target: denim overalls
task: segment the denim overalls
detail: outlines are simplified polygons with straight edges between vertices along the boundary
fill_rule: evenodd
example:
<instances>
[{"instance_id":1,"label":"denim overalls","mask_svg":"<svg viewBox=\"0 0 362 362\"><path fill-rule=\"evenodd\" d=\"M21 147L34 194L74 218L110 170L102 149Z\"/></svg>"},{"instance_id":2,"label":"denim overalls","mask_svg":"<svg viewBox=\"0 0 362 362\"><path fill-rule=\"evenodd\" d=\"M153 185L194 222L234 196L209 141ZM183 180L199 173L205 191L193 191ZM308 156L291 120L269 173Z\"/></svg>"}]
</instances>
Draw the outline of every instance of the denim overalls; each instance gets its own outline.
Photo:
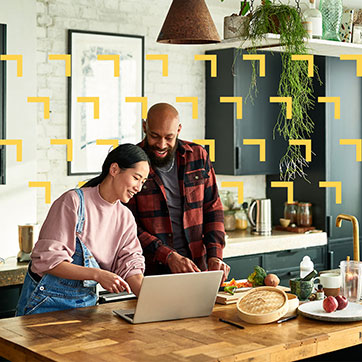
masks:
<instances>
[{"instance_id":1,"label":"denim overalls","mask_svg":"<svg viewBox=\"0 0 362 362\"><path fill-rule=\"evenodd\" d=\"M16 316L41 313L82 307L93 306L96 304L97 298L95 291L96 282L91 280L85 280L85 281L65 279L54 276L50 274L45 274L38 283L27 271L26 275L16 312ZM76 247L75 252L72 256L73 260L72 264L95 268L99 268L99 265L91 253L78 237L76 237ZM80 198L80 206L78 212L78 221L76 227L76 233L82 233L84 222L84 198L82 189L75 189Z\"/></svg>"}]
</instances>

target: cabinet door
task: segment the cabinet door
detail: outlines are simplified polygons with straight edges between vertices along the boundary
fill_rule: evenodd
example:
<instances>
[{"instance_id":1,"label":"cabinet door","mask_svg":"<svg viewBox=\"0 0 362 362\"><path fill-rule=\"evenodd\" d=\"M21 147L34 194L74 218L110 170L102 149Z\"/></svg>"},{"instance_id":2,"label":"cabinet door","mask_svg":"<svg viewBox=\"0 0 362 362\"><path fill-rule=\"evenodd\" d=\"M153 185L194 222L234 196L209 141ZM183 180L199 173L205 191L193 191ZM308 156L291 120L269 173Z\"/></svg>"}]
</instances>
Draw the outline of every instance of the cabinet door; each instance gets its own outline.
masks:
<instances>
[{"instance_id":1,"label":"cabinet door","mask_svg":"<svg viewBox=\"0 0 362 362\"><path fill-rule=\"evenodd\" d=\"M356 156L357 150L355 145L340 145L340 139L362 139L362 82L361 77L356 77L356 66L355 62L343 61L337 58L329 57L326 62L326 96L340 97L340 119L335 119L334 105L331 103L326 105L327 173L327 181L340 181L342 184L342 203L336 204L336 194L333 188L327 189L327 216L331 216L332 220L330 234L330 240L345 240L352 237L352 224L343 220L341 228L336 227L335 222L336 216L341 213L353 215L362 222L362 167L361 162L356 162Z\"/></svg>"},{"instance_id":2,"label":"cabinet door","mask_svg":"<svg viewBox=\"0 0 362 362\"><path fill-rule=\"evenodd\" d=\"M286 144L280 136L273 140L273 129L280 110L280 104L271 104L269 100L271 96L277 96L281 65L279 54L265 53L266 61L266 77L259 77L259 63L256 63L257 73L257 85L258 93L253 100L249 97L252 69L251 61L243 60L242 54L235 49L222 49L224 50L210 51L206 54L217 54L218 73L216 77L211 77L210 62L206 62L206 138L215 140L215 158L214 167L217 173L233 175L272 174L278 172L279 161L283 154ZM260 162L260 148L256 145L243 145L243 139L259 139L266 141L266 161ZM220 97L242 97L242 119L238 119L237 112L237 107L235 103L220 103Z\"/></svg>"},{"instance_id":3,"label":"cabinet door","mask_svg":"<svg viewBox=\"0 0 362 362\"><path fill-rule=\"evenodd\" d=\"M333 256L331 258L331 263L330 268L333 269L339 268L340 262L347 259L347 256L350 256L351 261L353 258L353 241L354 240L350 239L343 242L337 241L333 242L330 242L328 248L329 252L333 252ZM361 244L360 247L361 249Z\"/></svg>"},{"instance_id":4,"label":"cabinet door","mask_svg":"<svg viewBox=\"0 0 362 362\"><path fill-rule=\"evenodd\" d=\"M10 285L12 286L8 286L2 287L0 289L0 318L14 317L15 315L15 311L21 291L22 287L22 285Z\"/></svg>"},{"instance_id":5,"label":"cabinet door","mask_svg":"<svg viewBox=\"0 0 362 362\"><path fill-rule=\"evenodd\" d=\"M225 263L229 265L231 269L228 279L229 280L233 278L238 279L244 279L248 277L254 270L254 266L258 265L262 266L262 255L252 255L248 256L241 256L228 258L224 258Z\"/></svg>"}]
</instances>

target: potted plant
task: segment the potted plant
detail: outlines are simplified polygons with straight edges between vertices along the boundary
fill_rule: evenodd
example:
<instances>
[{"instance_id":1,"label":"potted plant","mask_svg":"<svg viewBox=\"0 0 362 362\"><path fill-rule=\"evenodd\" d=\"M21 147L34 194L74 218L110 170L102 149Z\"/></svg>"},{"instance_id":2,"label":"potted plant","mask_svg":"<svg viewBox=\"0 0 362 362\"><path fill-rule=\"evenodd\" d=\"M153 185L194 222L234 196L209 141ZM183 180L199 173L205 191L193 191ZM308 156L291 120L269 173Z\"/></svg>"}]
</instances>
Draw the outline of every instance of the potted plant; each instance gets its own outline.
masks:
<instances>
[{"instance_id":1,"label":"potted plant","mask_svg":"<svg viewBox=\"0 0 362 362\"><path fill-rule=\"evenodd\" d=\"M299 11L294 7L269 0L262 0L262 4L249 14L249 21L243 41L248 41L251 45L248 49L249 53L256 53L269 33L276 33L280 35L280 46L284 47L281 54L282 70L277 96L282 97L292 97L292 118L287 120L286 103L281 103L281 109L273 131L274 138L276 132L286 140L303 139L309 139L313 131L314 124L309 115L309 111L314 105L313 87L312 78L308 76L308 63L304 61L292 61L291 56L295 54L308 54L305 39L309 36L303 25ZM296 176L300 176L307 180L304 170L308 165L301 146L289 145L285 154L280 161L279 167L281 180L294 180ZM252 62L252 78L248 97L252 98L258 94L256 85L257 77L255 62ZM316 66L313 74L319 78Z\"/></svg>"},{"instance_id":2,"label":"potted plant","mask_svg":"<svg viewBox=\"0 0 362 362\"><path fill-rule=\"evenodd\" d=\"M224 18L224 39L237 38L243 38L246 34L246 30L249 24L250 7L250 3L246 0L242 0L240 3L240 9L239 14L233 14ZM225 0L220 0L223 1Z\"/></svg>"}]
</instances>

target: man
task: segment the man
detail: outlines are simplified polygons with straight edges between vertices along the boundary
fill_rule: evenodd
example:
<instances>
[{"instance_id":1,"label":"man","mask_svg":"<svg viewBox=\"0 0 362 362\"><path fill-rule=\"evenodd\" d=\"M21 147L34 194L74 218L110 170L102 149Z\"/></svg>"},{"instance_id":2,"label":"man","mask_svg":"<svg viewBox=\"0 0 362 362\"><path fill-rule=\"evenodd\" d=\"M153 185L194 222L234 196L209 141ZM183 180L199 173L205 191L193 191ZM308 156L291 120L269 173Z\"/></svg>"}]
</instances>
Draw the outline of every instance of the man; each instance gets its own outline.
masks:
<instances>
[{"instance_id":1,"label":"man","mask_svg":"<svg viewBox=\"0 0 362 362\"><path fill-rule=\"evenodd\" d=\"M159 103L151 107L148 112L147 120L142 123L146 138L139 144L148 155L151 161L151 167L148 179L139 193L133 197L127 205L132 211L136 219L138 227L138 236L141 242L146 262L146 274L156 274L190 272L198 272L204 270L224 270L224 281L227 277L231 268L222 261L222 250L225 245L224 238L223 210L217 188L215 174L207 153L201 146L178 139L181 127L177 110L171 105L164 103Z\"/></svg>"}]
</instances>

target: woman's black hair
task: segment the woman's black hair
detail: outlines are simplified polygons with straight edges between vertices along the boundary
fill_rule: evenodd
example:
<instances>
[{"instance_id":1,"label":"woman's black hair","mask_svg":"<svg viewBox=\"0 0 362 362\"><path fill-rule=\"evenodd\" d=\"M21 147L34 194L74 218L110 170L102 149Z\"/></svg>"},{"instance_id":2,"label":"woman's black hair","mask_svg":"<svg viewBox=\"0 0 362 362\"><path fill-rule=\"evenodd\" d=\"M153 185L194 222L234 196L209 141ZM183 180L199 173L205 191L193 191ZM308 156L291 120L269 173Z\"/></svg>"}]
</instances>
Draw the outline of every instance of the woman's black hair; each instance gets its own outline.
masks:
<instances>
[{"instance_id":1,"label":"woman's black hair","mask_svg":"<svg viewBox=\"0 0 362 362\"><path fill-rule=\"evenodd\" d=\"M121 170L129 169L134 167L136 163L143 161L150 163L150 161L146 153L138 146L128 143L120 145L111 151L107 156L103 164L101 174L85 183L82 187L94 187L101 183L106 177L108 175L111 164L117 163Z\"/></svg>"}]
</instances>

